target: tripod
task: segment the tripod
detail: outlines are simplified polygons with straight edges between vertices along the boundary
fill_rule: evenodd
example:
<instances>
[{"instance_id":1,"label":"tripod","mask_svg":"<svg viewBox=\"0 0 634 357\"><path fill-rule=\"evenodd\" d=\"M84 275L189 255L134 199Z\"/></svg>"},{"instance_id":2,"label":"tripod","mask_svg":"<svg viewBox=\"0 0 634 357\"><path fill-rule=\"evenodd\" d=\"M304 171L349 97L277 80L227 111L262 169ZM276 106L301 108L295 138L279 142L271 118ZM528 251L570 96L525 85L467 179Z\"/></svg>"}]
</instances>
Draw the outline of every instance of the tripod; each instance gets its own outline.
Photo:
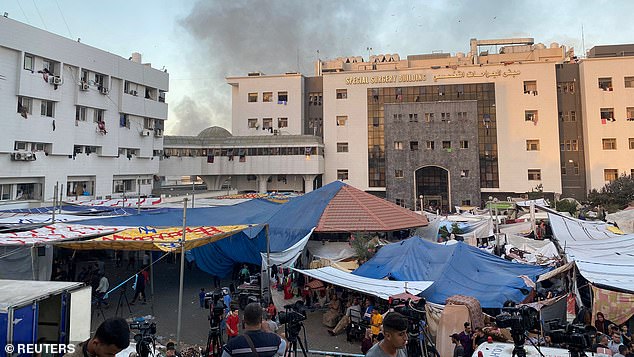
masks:
<instances>
[{"instance_id":1,"label":"tripod","mask_svg":"<svg viewBox=\"0 0 634 357\"><path fill-rule=\"evenodd\" d=\"M303 326L301 322L296 325L293 323L287 326L284 330L288 333L287 337L288 341L288 346L286 351L284 355L286 357L297 357L298 348L297 347L299 343L303 356L307 357L307 350L302 341L299 337L299 333Z\"/></svg>"},{"instance_id":2,"label":"tripod","mask_svg":"<svg viewBox=\"0 0 634 357\"><path fill-rule=\"evenodd\" d=\"M101 297L99 296L95 296L97 297L93 297L92 303L95 304L96 304L96 313L98 317L101 313L101 315L104 321L106 320L106 319L102 305Z\"/></svg>"},{"instance_id":3,"label":"tripod","mask_svg":"<svg viewBox=\"0 0 634 357\"><path fill-rule=\"evenodd\" d=\"M124 299L130 314L132 314L132 313L128 299L126 293L126 284L123 284L120 288L120 293L115 314L115 316L118 316L119 308L123 306L122 304Z\"/></svg>"},{"instance_id":4,"label":"tripod","mask_svg":"<svg viewBox=\"0 0 634 357\"><path fill-rule=\"evenodd\" d=\"M222 353L222 347L223 343L222 338L219 327L213 327L209 330L207 343L205 352L203 356L220 357Z\"/></svg>"}]
</instances>

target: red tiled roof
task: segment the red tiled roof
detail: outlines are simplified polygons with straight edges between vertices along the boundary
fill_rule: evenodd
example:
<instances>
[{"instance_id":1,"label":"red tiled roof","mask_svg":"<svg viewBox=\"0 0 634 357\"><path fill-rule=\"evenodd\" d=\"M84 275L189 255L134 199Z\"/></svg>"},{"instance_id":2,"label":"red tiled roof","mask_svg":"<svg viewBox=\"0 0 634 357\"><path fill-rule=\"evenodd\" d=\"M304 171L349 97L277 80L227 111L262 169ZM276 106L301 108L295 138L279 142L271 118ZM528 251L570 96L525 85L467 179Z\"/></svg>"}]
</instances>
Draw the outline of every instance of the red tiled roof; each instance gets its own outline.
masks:
<instances>
[{"instance_id":1,"label":"red tiled roof","mask_svg":"<svg viewBox=\"0 0 634 357\"><path fill-rule=\"evenodd\" d=\"M424 226L428 224L426 217L365 192L348 185L344 185L333 198L324 211L315 232L376 232L395 231L410 228Z\"/></svg>"}]
</instances>

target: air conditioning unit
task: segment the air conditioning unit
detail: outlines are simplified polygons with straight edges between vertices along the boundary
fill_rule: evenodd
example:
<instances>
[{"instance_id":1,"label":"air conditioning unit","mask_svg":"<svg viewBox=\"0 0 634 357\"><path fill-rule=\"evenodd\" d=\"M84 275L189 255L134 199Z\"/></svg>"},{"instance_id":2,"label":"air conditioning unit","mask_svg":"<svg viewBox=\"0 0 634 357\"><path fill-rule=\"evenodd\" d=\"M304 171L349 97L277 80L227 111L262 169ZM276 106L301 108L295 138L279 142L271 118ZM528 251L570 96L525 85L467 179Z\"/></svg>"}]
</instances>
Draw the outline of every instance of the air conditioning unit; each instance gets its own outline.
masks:
<instances>
[{"instance_id":1,"label":"air conditioning unit","mask_svg":"<svg viewBox=\"0 0 634 357\"><path fill-rule=\"evenodd\" d=\"M154 133L155 137L163 137L163 130L161 129L156 129Z\"/></svg>"},{"instance_id":2,"label":"air conditioning unit","mask_svg":"<svg viewBox=\"0 0 634 357\"><path fill-rule=\"evenodd\" d=\"M107 95L109 92L108 88L102 86L102 87L99 88L99 92L102 94Z\"/></svg>"},{"instance_id":3,"label":"air conditioning unit","mask_svg":"<svg viewBox=\"0 0 634 357\"><path fill-rule=\"evenodd\" d=\"M22 161L22 153L20 152L14 152L13 154L12 152L11 159L14 161Z\"/></svg>"},{"instance_id":4,"label":"air conditioning unit","mask_svg":"<svg viewBox=\"0 0 634 357\"><path fill-rule=\"evenodd\" d=\"M141 131L140 134L142 136L148 136L152 133L150 132L152 131L145 129Z\"/></svg>"},{"instance_id":5,"label":"air conditioning unit","mask_svg":"<svg viewBox=\"0 0 634 357\"><path fill-rule=\"evenodd\" d=\"M49 79L49 83L53 85L61 85L63 82L62 78L58 76L50 76Z\"/></svg>"},{"instance_id":6,"label":"air conditioning unit","mask_svg":"<svg viewBox=\"0 0 634 357\"><path fill-rule=\"evenodd\" d=\"M11 158L14 161L35 161L36 157L34 153L32 152L16 152L12 153Z\"/></svg>"},{"instance_id":7,"label":"air conditioning unit","mask_svg":"<svg viewBox=\"0 0 634 357\"><path fill-rule=\"evenodd\" d=\"M80 90L83 91L88 91L90 87L88 83L83 82L81 83L80 84Z\"/></svg>"},{"instance_id":8,"label":"air conditioning unit","mask_svg":"<svg viewBox=\"0 0 634 357\"><path fill-rule=\"evenodd\" d=\"M136 96L138 95L138 92L135 90L131 90L130 93L131 95Z\"/></svg>"}]
</instances>

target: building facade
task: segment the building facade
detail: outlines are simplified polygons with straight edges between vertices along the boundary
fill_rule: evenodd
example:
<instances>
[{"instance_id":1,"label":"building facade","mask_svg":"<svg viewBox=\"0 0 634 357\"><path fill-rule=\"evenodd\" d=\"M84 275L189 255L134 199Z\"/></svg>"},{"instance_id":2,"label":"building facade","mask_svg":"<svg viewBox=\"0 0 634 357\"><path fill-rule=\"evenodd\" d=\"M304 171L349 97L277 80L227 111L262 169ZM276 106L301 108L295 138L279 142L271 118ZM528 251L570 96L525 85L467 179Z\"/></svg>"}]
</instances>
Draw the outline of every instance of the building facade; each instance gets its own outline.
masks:
<instances>
[{"instance_id":1,"label":"building facade","mask_svg":"<svg viewBox=\"0 0 634 357\"><path fill-rule=\"evenodd\" d=\"M634 121L634 75L628 70L634 67L633 46L597 46L583 59L578 59L572 50L555 43L545 46L528 37L496 40L471 40L469 53L415 55L402 59L396 54L370 56L367 61L359 56L316 61L314 77L304 77L295 73L277 76L264 76L256 72L248 76L226 78L232 86L232 117L234 132L268 136L284 135L278 118L288 118L288 133L322 136L324 145L323 183L340 180L408 207L435 206L445 209L464 204L479 205L492 197L503 199L539 190L548 195L584 199L589 190L599 188L619 175L631 173L634 166ZM281 114L276 107L288 108ZM280 100L279 93L283 94L287 100Z\"/></svg>"},{"instance_id":2,"label":"building facade","mask_svg":"<svg viewBox=\"0 0 634 357\"><path fill-rule=\"evenodd\" d=\"M52 201L56 185L63 199L82 195L95 198L124 195L151 194L154 175L159 171L159 160L163 147L163 127L168 114L164 96L168 89L168 74L143 63L139 54L133 54L130 60L27 25L2 16L0 20L0 32L4 34L0 41L0 115L4 124L0 136L0 201L25 200Z\"/></svg>"}]
</instances>

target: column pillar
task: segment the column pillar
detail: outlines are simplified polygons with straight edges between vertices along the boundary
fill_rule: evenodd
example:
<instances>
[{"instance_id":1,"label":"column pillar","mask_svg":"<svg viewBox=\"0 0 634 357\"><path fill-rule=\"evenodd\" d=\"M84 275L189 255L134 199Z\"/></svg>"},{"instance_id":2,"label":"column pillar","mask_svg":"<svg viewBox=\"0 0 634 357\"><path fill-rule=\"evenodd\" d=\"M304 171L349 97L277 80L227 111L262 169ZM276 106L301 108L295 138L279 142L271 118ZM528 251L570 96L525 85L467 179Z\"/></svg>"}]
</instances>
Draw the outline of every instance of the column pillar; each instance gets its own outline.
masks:
<instances>
[{"instance_id":1,"label":"column pillar","mask_svg":"<svg viewBox=\"0 0 634 357\"><path fill-rule=\"evenodd\" d=\"M313 191L314 179L318 176L316 175L303 175L304 185L304 193L308 193Z\"/></svg>"},{"instance_id":2,"label":"column pillar","mask_svg":"<svg viewBox=\"0 0 634 357\"><path fill-rule=\"evenodd\" d=\"M266 193L268 190L268 182L267 182L270 176L271 175L258 175L258 192L261 193Z\"/></svg>"}]
</instances>

